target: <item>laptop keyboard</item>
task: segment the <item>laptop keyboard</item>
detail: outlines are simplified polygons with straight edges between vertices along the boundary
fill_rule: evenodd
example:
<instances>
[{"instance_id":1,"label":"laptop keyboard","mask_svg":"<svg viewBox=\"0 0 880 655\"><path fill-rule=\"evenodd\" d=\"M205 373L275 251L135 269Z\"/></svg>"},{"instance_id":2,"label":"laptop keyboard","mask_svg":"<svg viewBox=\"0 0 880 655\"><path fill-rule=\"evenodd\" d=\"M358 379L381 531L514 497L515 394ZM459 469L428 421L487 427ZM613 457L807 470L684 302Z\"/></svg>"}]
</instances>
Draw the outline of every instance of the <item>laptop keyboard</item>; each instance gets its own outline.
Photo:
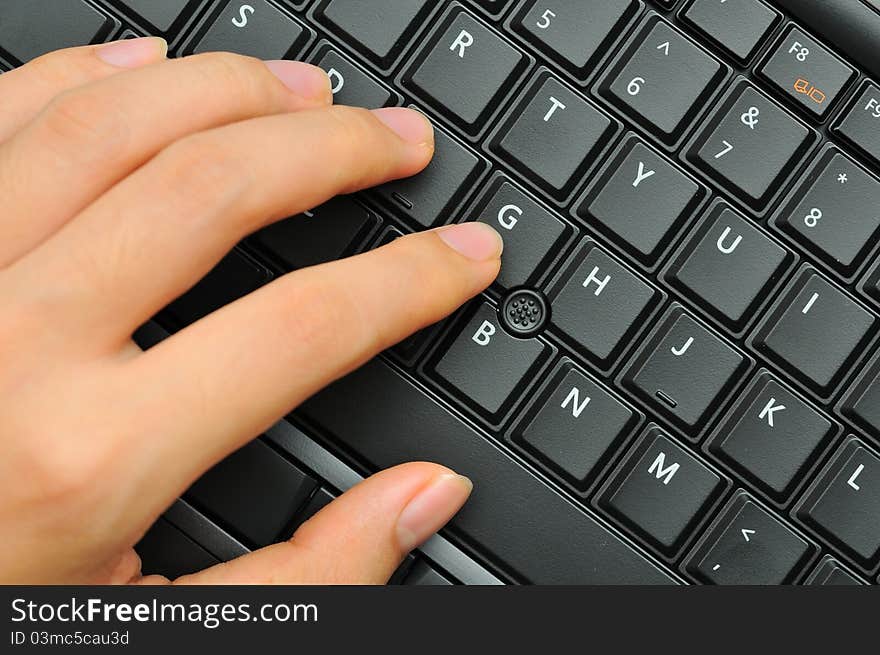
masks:
<instances>
[{"instance_id":1,"label":"laptop keyboard","mask_svg":"<svg viewBox=\"0 0 880 655\"><path fill-rule=\"evenodd\" d=\"M310 60L329 71L337 102L370 107L413 104L437 124L437 157L421 175L323 205L249 237L196 288L164 311L138 335L146 346L285 272L369 250L405 233L463 220L481 220L499 229L507 245L496 285L448 320L421 332L315 397L264 436L215 467L163 516L139 547L148 572L180 574L290 536L295 527L366 473L405 461L424 458L446 464L475 480L475 495L445 531L408 559L394 583L549 583L865 584L878 581L880 565L880 261L880 89L844 51L818 37L790 2L695 0L461 0L310 0L69 0L63 12L46 11L47 0L5 0L0 15L0 69L58 47L151 33L169 38L172 56L222 49L262 57Z\"/></svg>"}]
</instances>

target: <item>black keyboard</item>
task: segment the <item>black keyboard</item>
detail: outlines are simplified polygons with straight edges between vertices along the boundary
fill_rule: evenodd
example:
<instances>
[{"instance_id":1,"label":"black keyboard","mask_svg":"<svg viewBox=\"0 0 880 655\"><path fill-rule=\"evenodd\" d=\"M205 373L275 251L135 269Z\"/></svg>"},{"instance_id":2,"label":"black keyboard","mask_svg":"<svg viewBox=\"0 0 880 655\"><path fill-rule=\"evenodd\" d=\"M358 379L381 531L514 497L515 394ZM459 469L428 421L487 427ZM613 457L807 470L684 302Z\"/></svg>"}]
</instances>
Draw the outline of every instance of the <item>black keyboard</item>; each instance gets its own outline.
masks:
<instances>
[{"instance_id":1,"label":"black keyboard","mask_svg":"<svg viewBox=\"0 0 880 655\"><path fill-rule=\"evenodd\" d=\"M402 462L423 458L446 464L476 481L472 499L443 532L406 560L392 583L871 584L880 574L880 163L880 10L863 0L310 0L68 0L63 13L44 11L48 0L4 0L0 13L0 68L11 67L53 48L149 33L166 36L173 56L223 49L261 57L310 60L329 71L338 103L366 106L414 105L437 124L437 157L422 175L319 206L321 221L287 220L248 238L198 286L165 310L137 336L145 347L285 272L369 250L407 232L465 220L481 220L499 229L506 243L501 276L493 287L444 323L419 333L305 403L283 422L206 474L161 518L139 546L147 572L179 575L288 537L298 525L367 473ZM546 307L541 321L525 330L511 318L528 298Z\"/></svg>"}]
</instances>

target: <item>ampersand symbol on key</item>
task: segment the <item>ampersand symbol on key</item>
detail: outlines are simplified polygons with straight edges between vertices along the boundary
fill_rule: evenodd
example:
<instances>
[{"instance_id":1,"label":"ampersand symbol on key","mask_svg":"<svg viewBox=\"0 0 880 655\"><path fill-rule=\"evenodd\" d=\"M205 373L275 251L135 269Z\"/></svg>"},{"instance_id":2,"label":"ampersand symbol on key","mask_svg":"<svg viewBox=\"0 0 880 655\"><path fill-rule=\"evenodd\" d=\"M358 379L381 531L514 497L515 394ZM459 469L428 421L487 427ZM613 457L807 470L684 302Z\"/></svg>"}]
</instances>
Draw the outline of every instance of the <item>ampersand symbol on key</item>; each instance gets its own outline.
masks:
<instances>
[{"instance_id":1,"label":"ampersand symbol on key","mask_svg":"<svg viewBox=\"0 0 880 655\"><path fill-rule=\"evenodd\" d=\"M747 112L741 115L741 120L743 124L754 130L758 123L758 118L760 114L760 110L757 107L751 106Z\"/></svg>"}]
</instances>

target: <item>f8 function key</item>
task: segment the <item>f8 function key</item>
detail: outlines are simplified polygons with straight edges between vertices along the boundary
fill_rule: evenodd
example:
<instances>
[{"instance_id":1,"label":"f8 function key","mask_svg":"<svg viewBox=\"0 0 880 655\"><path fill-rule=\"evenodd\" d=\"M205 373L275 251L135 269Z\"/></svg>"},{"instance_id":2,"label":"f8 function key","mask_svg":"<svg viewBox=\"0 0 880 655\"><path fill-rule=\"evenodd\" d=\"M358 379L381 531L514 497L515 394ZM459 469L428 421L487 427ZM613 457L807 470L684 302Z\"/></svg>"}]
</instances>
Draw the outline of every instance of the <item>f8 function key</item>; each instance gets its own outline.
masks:
<instances>
[{"instance_id":1,"label":"f8 function key","mask_svg":"<svg viewBox=\"0 0 880 655\"><path fill-rule=\"evenodd\" d=\"M853 69L823 46L797 28L791 28L761 69L761 74L772 82L779 90L818 117L824 117L856 73Z\"/></svg>"}]
</instances>

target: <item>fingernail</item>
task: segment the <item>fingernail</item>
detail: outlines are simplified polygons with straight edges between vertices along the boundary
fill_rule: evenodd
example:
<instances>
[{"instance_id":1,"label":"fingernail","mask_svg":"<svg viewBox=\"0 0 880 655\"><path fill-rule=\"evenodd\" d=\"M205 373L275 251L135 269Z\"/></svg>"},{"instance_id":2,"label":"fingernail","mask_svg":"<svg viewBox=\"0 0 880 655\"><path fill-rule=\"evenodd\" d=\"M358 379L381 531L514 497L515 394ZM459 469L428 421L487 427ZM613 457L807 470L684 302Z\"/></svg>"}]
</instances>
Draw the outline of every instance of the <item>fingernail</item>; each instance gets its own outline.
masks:
<instances>
[{"instance_id":1,"label":"fingernail","mask_svg":"<svg viewBox=\"0 0 880 655\"><path fill-rule=\"evenodd\" d=\"M419 111L403 107L392 107L373 110L374 115L384 124L397 134L402 140L419 145L426 145L433 144L434 138L434 131L432 125L426 116Z\"/></svg>"},{"instance_id":2,"label":"fingernail","mask_svg":"<svg viewBox=\"0 0 880 655\"><path fill-rule=\"evenodd\" d=\"M503 240L500 234L491 226L478 222L468 222L438 229L438 235L445 243L460 254L474 261L481 262L499 258L503 251Z\"/></svg>"},{"instance_id":3,"label":"fingernail","mask_svg":"<svg viewBox=\"0 0 880 655\"><path fill-rule=\"evenodd\" d=\"M125 39L109 43L98 47L96 53L98 57L106 63L121 68L135 68L162 60L167 56L168 48L167 42L159 37L145 37L133 39Z\"/></svg>"},{"instance_id":4,"label":"fingernail","mask_svg":"<svg viewBox=\"0 0 880 655\"><path fill-rule=\"evenodd\" d=\"M411 500L398 517L397 526L397 537L401 549L408 552L424 542L445 525L463 505L473 489L473 483L465 476L450 473L441 475L424 488Z\"/></svg>"},{"instance_id":5,"label":"fingernail","mask_svg":"<svg viewBox=\"0 0 880 655\"><path fill-rule=\"evenodd\" d=\"M332 100L331 85L328 75L319 67L301 62L282 60L265 61L266 66L290 91L304 98Z\"/></svg>"}]
</instances>

